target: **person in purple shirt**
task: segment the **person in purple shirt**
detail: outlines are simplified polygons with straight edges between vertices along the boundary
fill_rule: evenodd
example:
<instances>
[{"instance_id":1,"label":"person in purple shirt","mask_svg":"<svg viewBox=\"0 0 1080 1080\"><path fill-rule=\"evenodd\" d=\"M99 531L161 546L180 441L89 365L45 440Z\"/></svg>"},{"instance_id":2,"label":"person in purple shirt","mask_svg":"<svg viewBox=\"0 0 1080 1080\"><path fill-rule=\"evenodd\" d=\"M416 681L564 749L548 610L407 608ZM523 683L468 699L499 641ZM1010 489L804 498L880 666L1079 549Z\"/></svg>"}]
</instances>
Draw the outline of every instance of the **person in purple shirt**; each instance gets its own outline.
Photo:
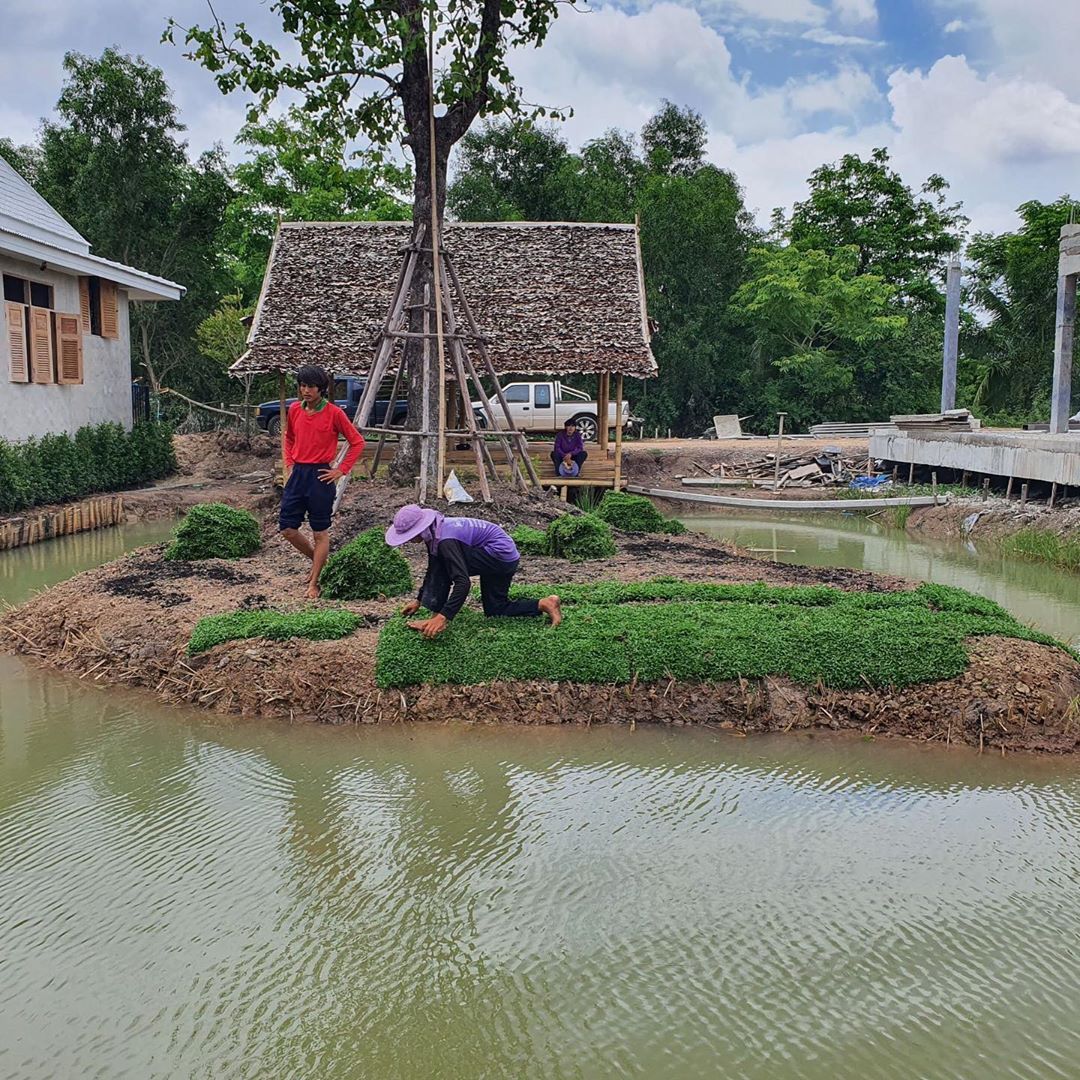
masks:
<instances>
[{"instance_id":1,"label":"person in purple shirt","mask_svg":"<svg viewBox=\"0 0 1080 1080\"><path fill-rule=\"evenodd\" d=\"M561 476L578 476L588 455L584 448L583 441L574 419L566 420L563 431L556 436L554 448L551 455L557 474Z\"/></svg>"},{"instance_id":2,"label":"person in purple shirt","mask_svg":"<svg viewBox=\"0 0 1080 1080\"><path fill-rule=\"evenodd\" d=\"M411 616L422 606L433 613L431 618L408 624L429 639L443 631L463 605L469 594L472 576L479 576L483 609L486 616L526 616L547 615L553 628L561 622L561 609L558 595L551 595L539 600L511 600L508 594L512 579L520 564L520 556L512 537L498 525L479 519L445 516L434 510L411 504L399 509L385 535L386 543L394 548L411 541L424 543L428 553L427 570L417 598L403 606L402 615Z\"/></svg>"}]
</instances>

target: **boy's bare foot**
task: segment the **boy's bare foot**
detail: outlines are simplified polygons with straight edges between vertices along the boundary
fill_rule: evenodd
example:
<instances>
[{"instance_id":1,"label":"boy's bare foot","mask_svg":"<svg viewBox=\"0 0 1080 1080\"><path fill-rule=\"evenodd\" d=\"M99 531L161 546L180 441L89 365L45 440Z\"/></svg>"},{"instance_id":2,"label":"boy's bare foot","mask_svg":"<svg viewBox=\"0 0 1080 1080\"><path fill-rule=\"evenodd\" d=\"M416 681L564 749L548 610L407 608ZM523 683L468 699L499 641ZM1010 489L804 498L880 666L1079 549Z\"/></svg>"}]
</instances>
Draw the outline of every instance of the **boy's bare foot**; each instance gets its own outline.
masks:
<instances>
[{"instance_id":1,"label":"boy's bare foot","mask_svg":"<svg viewBox=\"0 0 1080 1080\"><path fill-rule=\"evenodd\" d=\"M549 617L551 624L551 628L557 627L562 622L561 606L560 601L558 596L553 594L540 600L538 603L539 610Z\"/></svg>"},{"instance_id":2,"label":"boy's bare foot","mask_svg":"<svg viewBox=\"0 0 1080 1080\"><path fill-rule=\"evenodd\" d=\"M306 595L308 599L318 599L321 594L319 586L317 583L311 582L308 586Z\"/></svg>"}]
</instances>

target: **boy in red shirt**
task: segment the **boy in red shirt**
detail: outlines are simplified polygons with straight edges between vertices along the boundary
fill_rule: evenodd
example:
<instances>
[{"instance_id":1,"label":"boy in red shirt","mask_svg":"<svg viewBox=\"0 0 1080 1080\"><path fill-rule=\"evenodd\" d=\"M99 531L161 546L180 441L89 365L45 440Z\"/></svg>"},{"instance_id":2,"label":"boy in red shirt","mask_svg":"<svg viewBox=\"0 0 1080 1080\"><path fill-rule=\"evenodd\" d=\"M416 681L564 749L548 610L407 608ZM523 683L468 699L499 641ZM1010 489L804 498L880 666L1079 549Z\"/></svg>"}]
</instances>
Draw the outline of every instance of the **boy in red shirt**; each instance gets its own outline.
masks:
<instances>
[{"instance_id":1,"label":"boy in red shirt","mask_svg":"<svg viewBox=\"0 0 1080 1080\"><path fill-rule=\"evenodd\" d=\"M342 409L327 399L330 380L324 368L306 364L299 370L297 377L300 400L293 403L287 411L285 435L285 462L287 474L279 515L279 527L284 538L313 562L307 590L308 599L320 596L319 578L329 553L329 532L337 481L351 470L364 449L364 440ZM337 453L339 435L344 436L350 446L337 468L331 464ZM314 544L298 531L306 515L310 522Z\"/></svg>"}]
</instances>

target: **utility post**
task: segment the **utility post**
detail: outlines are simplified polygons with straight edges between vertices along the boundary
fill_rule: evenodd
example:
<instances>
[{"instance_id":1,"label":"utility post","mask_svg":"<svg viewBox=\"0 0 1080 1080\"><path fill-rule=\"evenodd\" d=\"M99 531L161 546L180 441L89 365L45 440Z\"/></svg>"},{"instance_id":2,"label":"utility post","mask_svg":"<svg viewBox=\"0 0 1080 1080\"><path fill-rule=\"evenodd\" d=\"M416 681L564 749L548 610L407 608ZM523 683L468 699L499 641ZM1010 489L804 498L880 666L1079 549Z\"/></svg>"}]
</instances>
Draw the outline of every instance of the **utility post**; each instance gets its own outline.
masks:
<instances>
[{"instance_id":1,"label":"utility post","mask_svg":"<svg viewBox=\"0 0 1080 1080\"><path fill-rule=\"evenodd\" d=\"M1069 429L1075 315L1078 275L1080 271L1080 225L1063 225L1060 234L1055 339L1055 350L1051 402L1050 433L1066 433Z\"/></svg>"},{"instance_id":2,"label":"utility post","mask_svg":"<svg viewBox=\"0 0 1080 1080\"><path fill-rule=\"evenodd\" d=\"M781 447L784 431L784 421L787 413L782 411L778 413L778 431L774 467L774 492L779 490L779 479L781 452Z\"/></svg>"},{"instance_id":3,"label":"utility post","mask_svg":"<svg viewBox=\"0 0 1080 1080\"><path fill-rule=\"evenodd\" d=\"M943 357L943 370L941 396L941 413L956 408L956 392L961 284L961 266L958 255L952 254L947 265L946 290L946 300Z\"/></svg>"}]
</instances>

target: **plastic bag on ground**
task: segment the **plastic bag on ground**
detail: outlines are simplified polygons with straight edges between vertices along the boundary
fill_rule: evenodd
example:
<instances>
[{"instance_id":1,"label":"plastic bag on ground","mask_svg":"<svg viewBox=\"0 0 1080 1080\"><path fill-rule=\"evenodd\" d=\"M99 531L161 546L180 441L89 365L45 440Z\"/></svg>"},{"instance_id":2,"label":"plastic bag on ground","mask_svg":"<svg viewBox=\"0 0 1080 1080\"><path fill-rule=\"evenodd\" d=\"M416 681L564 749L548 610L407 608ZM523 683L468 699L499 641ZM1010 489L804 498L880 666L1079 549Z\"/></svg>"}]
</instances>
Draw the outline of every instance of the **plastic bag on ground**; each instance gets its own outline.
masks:
<instances>
[{"instance_id":1,"label":"plastic bag on ground","mask_svg":"<svg viewBox=\"0 0 1080 1080\"><path fill-rule=\"evenodd\" d=\"M444 488L444 495L449 503L465 503L474 501L458 479L454 470L451 470L445 481Z\"/></svg>"}]
</instances>

